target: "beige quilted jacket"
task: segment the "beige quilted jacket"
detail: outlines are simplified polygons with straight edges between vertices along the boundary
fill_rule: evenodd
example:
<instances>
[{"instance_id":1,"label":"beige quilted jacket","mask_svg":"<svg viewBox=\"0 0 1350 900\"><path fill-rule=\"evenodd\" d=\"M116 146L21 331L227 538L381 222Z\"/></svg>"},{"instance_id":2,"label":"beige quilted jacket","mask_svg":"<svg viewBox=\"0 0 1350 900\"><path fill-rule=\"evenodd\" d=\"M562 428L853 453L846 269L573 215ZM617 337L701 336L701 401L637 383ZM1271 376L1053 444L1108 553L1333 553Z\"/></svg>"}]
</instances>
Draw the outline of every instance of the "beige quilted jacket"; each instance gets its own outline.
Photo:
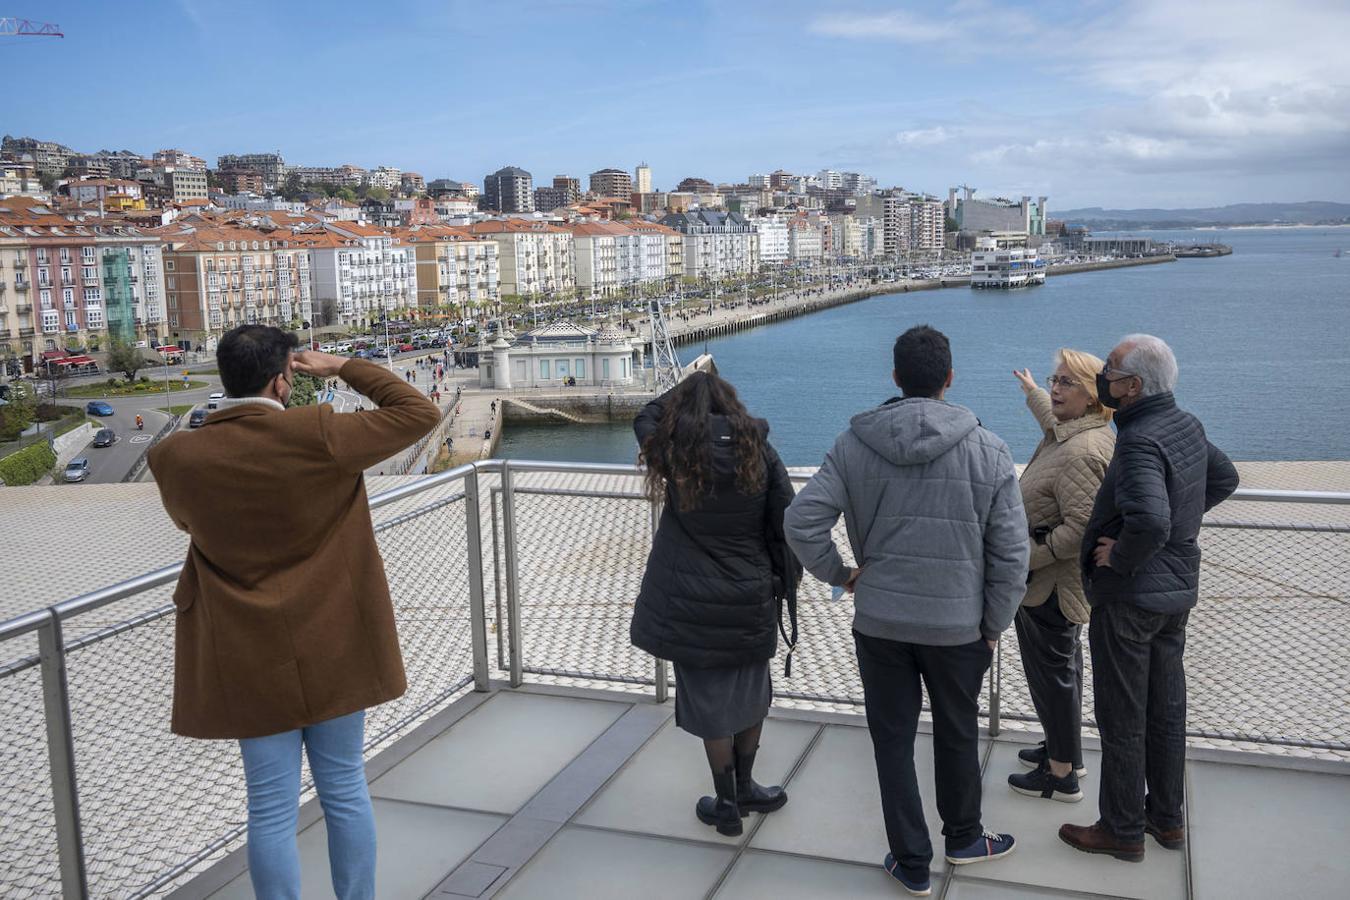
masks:
<instances>
[{"instance_id":1,"label":"beige quilted jacket","mask_svg":"<svg viewBox=\"0 0 1350 900\"><path fill-rule=\"evenodd\" d=\"M1031 545L1030 567L1031 577L1022 604L1026 606L1042 605L1053 591L1057 593L1061 611L1071 622L1087 623L1089 614L1078 562L1080 547L1097 492L1114 451L1115 435L1108 422L1092 413L1068 422L1059 422L1052 414L1049 393L1039 387L1027 395L1027 405L1044 431L1044 437L1021 476L1020 483L1029 529L1045 526L1052 528L1044 543Z\"/></svg>"}]
</instances>

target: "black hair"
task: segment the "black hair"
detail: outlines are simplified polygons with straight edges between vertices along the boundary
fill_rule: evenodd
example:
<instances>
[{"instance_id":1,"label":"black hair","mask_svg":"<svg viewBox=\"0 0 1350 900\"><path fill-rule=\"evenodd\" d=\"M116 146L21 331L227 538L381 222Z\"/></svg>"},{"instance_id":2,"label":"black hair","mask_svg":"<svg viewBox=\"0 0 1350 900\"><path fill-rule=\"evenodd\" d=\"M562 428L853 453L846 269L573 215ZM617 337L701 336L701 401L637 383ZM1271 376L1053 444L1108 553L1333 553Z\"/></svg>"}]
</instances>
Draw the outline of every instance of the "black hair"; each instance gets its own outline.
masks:
<instances>
[{"instance_id":1,"label":"black hair","mask_svg":"<svg viewBox=\"0 0 1350 900\"><path fill-rule=\"evenodd\" d=\"M231 397L256 396L275 378L287 371L290 354L298 347L299 342L296 334L271 326L253 324L239 326L228 332L217 345L217 359L219 374L226 394Z\"/></svg>"},{"instance_id":2,"label":"black hair","mask_svg":"<svg viewBox=\"0 0 1350 900\"><path fill-rule=\"evenodd\" d=\"M893 347L893 361L896 380L905 396L934 398L939 395L945 386L952 367L952 359L949 340L943 333L927 325L919 325L908 330L898 337Z\"/></svg>"}]
</instances>

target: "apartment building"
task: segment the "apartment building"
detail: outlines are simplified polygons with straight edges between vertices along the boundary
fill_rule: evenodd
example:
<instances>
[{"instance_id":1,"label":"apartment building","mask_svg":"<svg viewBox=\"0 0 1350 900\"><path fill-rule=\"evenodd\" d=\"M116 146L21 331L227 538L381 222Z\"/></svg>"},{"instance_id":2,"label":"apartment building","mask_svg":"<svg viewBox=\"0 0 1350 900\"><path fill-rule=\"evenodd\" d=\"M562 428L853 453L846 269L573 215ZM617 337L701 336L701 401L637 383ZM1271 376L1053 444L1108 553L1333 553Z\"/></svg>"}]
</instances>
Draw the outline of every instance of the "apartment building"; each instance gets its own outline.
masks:
<instances>
[{"instance_id":1,"label":"apartment building","mask_svg":"<svg viewBox=\"0 0 1350 900\"><path fill-rule=\"evenodd\" d=\"M791 258L791 249L789 229L786 221L780 217L767 216L751 220L758 236L760 262L767 265L783 264Z\"/></svg>"},{"instance_id":2,"label":"apartment building","mask_svg":"<svg viewBox=\"0 0 1350 900\"><path fill-rule=\"evenodd\" d=\"M420 173L414 172L403 172L400 178L399 190L405 194L411 194L426 192L426 182L424 177Z\"/></svg>"},{"instance_id":3,"label":"apartment building","mask_svg":"<svg viewBox=\"0 0 1350 900\"><path fill-rule=\"evenodd\" d=\"M107 178L111 176L111 167L105 157L99 156L78 155L70 157L66 172L69 177L82 179L87 178Z\"/></svg>"},{"instance_id":4,"label":"apartment building","mask_svg":"<svg viewBox=\"0 0 1350 900\"><path fill-rule=\"evenodd\" d=\"M287 171L284 159L279 152L267 153L231 154L219 156L217 162L217 168L221 170L235 170L242 169L256 172L262 176L267 187L272 188L284 181Z\"/></svg>"},{"instance_id":5,"label":"apartment building","mask_svg":"<svg viewBox=\"0 0 1350 900\"><path fill-rule=\"evenodd\" d=\"M606 168L590 174L589 179L589 189L592 194L601 197L615 197L627 200L633 192L633 180L631 175L624 170L612 168Z\"/></svg>"},{"instance_id":6,"label":"apartment building","mask_svg":"<svg viewBox=\"0 0 1350 900\"><path fill-rule=\"evenodd\" d=\"M302 184L323 184L339 187L356 188L362 183L367 174L366 169L350 164L346 164L336 167L296 167L290 171L300 179Z\"/></svg>"},{"instance_id":7,"label":"apartment building","mask_svg":"<svg viewBox=\"0 0 1350 900\"><path fill-rule=\"evenodd\" d=\"M164 275L168 304L168 330L175 343L186 341L209 350L225 331L242 324L265 324L283 327L312 318L314 297L310 250L290 233L256 217L229 219L190 214L154 232L164 243Z\"/></svg>"},{"instance_id":8,"label":"apartment building","mask_svg":"<svg viewBox=\"0 0 1350 900\"><path fill-rule=\"evenodd\" d=\"M421 309L456 307L461 317L482 318L495 312L500 298L500 274L497 243L471 234L467 229L440 225L421 225L395 230L394 235L413 252L417 290L417 307Z\"/></svg>"},{"instance_id":9,"label":"apartment building","mask_svg":"<svg viewBox=\"0 0 1350 900\"><path fill-rule=\"evenodd\" d=\"M152 158L153 163L174 168L200 172L205 174L207 167L205 160L178 149L163 149L155 152Z\"/></svg>"},{"instance_id":10,"label":"apartment building","mask_svg":"<svg viewBox=\"0 0 1350 900\"><path fill-rule=\"evenodd\" d=\"M15 196L34 196L44 193L39 180L31 163L0 162L0 198Z\"/></svg>"},{"instance_id":11,"label":"apartment building","mask_svg":"<svg viewBox=\"0 0 1350 900\"><path fill-rule=\"evenodd\" d=\"M660 279L670 284L684 275L683 235L678 231L662 224L635 219L624 223L629 230L639 234L641 238L642 281L647 282Z\"/></svg>"},{"instance_id":12,"label":"apartment building","mask_svg":"<svg viewBox=\"0 0 1350 900\"><path fill-rule=\"evenodd\" d=\"M555 175L552 180L552 188L564 191L568 199L566 205L570 205L579 202L582 195L580 179L564 175Z\"/></svg>"},{"instance_id":13,"label":"apartment building","mask_svg":"<svg viewBox=\"0 0 1350 900\"><path fill-rule=\"evenodd\" d=\"M28 160L32 162L37 173L57 177L62 176L68 167L71 158L79 154L70 148L55 142L43 141L27 137L16 138L6 135L0 143L0 152L10 159L21 161Z\"/></svg>"},{"instance_id":14,"label":"apartment building","mask_svg":"<svg viewBox=\"0 0 1350 900\"><path fill-rule=\"evenodd\" d=\"M649 194L653 192L652 183L652 172L650 167L644 161L635 168L632 190L634 193Z\"/></svg>"},{"instance_id":15,"label":"apartment building","mask_svg":"<svg viewBox=\"0 0 1350 900\"><path fill-rule=\"evenodd\" d=\"M799 217L788 221L790 256L794 262L808 264L817 263L824 258L826 249L829 245L820 227L808 219Z\"/></svg>"},{"instance_id":16,"label":"apartment building","mask_svg":"<svg viewBox=\"0 0 1350 900\"><path fill-rule=\"evenodd\" d=\"M118 221L92 216L62 214L30 198L13 198L0 205L0 358L21 358L29 369L44 351L69 347L104 346L109 339L131 341L162 337L165 329L165 286L160 243L153 235Z\"/></svg>"},{"instance_id":17,"label":"apartment building","mask_svg":"<svg viewBox=\"0 0 1350 900\"><path fill-rule=\"evenodd\" d=\"M315 299L325 313L324 301L331 301L341 321L364 327L378 320L380 315L417 306L417 279L414 253L388 230L360 222L340 221L324 223L324 230L336 240L319 240L311 245L315 278Z\"/></svg>"},{"instance_id":18,"label":"apartment building","mask_svg":"<svg viewBox=\"0 0 1350 900\"><path fill-rule=\"evenodd\" d=\"M498 245L500 273L500 290L502 295L559 294L576 288L576 261L573 235L565 229L536 220L505 219L477 222L468 227L471 233L494 241Z\"/></svg>"},{"instance_id":19,"label":"apartment building","mask_svg":"<svg viewBox=\"0 0 1350 900\"><path fill-rule=\"evenodd\" d=\"M215 178L219 189L231 194L239 194L246 193L260 195L264 193L266 188L262 174L250 170L222 170L215 173Z\"/></svg>"},{"instance_id":20,"label":"apartment building","mask_svg":"<svg viewBox=\"0 0 1350 900\"><path fill-rule=\"evenodd\" d=\"M909 201L910 225L909 232L910 250L933 251L942 249L944 245L946 212L944 205L940 200L931 197L915 196Z\"/></svg>"},{"instance_id":21,"label":"apartment building","mask_svg":"<svg viewBox=\"0 0 1350 900\"><path fill-rule=\"evenodd\" d=\"M576 200L568 190L560 188L548 187L539 187L534 190L534 210L542 212L547 212L572 205Z\"/></svg>"},{"instance_id":22,"label":"apartment building","mask_svg":"<svg viewBox=\"0 0 1350 900\"><path fill-rule=\"evenodd\" d=\"M174 169L164 171L163 180L167 198L176 204L209 199L208 180L205 170Z\"/></svg>"},{"instance_id":23,"label":"apartment building","mask_svg":"<svg viewBox=\"0 0 1350 900\"><path fill-rule=\"evenodd\" d=\"M488 209L504 213L528 213L534 211L532 187L532 176L522 169L512 166L507 166L487 176L484 182L484 196Z\"/></svg>"},{"instance_id":24,"label":"apartment building","mask_svg":"<svg viewBox=\"0 0 1350 900\"><path fill-rule=\"evenodd\" d=\"M753 225L740 214L701 210L667 214L660 223L683 234L684 276L698 278L707 277L718 278L757 271L759 263L758 236Z\"/></svg>"},{"instance_id":25,"label":"apartment building","mask_svg":"<svg viewBox=\"0 0 1350 900\"><path fill-rule=\"evenodd\" d=\"M368 187L378 187L393 192L400 190L402 182L402 170L396 167L380 166L367 172L362 183Z\"/></svg>"},{"instance_id":26,"label":"apartment building","mask_svg":"<svg viewBox=\"0 0 1350 900\"><path fill-rule=\"evenodd\" d=\"M626 269L629 264L629 238L637 238L636 234L612 222L582 222L564 226L573 235L576 262L575 267L577 290L582 297L608 297L619 293L622 283L620 277L620 243Z\"/></svg>"},{"instance_id":27,"label":"apartment building","mask_svg":"<svg viewBox=\"0 0 1350 900\"><path fill-rule=\"evenodd\" d=\"M123 179L109 179L105 178L68 182L60 190L69 196L80 207L92 207L95 211L101 207L105 212L113 211L142 210L146 208L144 193L141 185L135 181Z\"/></svg>"}]
</instances>

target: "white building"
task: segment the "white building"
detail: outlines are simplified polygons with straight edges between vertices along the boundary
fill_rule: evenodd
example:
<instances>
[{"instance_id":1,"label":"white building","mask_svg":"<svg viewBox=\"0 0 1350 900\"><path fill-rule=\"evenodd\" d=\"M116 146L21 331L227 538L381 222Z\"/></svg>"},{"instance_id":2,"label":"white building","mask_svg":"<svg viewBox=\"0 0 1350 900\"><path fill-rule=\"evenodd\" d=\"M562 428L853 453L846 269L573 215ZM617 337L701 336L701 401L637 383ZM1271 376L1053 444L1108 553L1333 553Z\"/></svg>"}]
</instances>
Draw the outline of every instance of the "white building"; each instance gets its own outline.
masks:
<instances>
[{"instance_id":1,"label":"white building","mask_svg":"<svg viewBox=\"0 0 1350 900\"><path fill-rule=\"evenodd\" d=\"M498 245L500 268L500 287L502 295L560 294L576 288L576 260L573 236L569 231L542 221L525 219L496 219L473 223L469 228L472 234L493 240Z\"/></svg>"},{"instance_id":2,"label":"white building","mask_svg":"<svg viewBox=\"0 0 1350 900\"><path fill-rule=\"evenodd\" d=\"M786 262L791 256L791 249L789 229L786 221L779 217L764 217L753 220L759 243L759 257L762 264L780 264Z\"/></svg>"},{"instance_id":3,"label":"white building","mask_svg":"<svg viewBox=\"0 0 1350 900\"><path fill-rule=\"evenodd\" d=\"M619 243L622 239L625 269L632 268L629 260L628 233L626 229L603 222L582 222L566 226L573 236L576 261L576 284L581 297L608 297L618 293L622 284L626 283L627 279L621 280L619 259L620 253Z\"/></svg>"},{"instance_id":4,"label":"white building","mask_svg":"<svg viewBox=\"0 0 1350 900\"><path fill-rule=\"evenodd\" d=\"M823 169L817 174L816 178L820 188L827 190L836 190L841 188L842 184L842 173L833 170Z\"/></svg>"},{"instance_id":5,"label":"white building","mask_svg":"<svg viewBox=\"0 0 1350 900\"><path fill-rule=\"evenodd\" d=\"M1009 289L1044 283L1046 277L1045 262L1039 259L1037 249L1023 247L999 248L992 238L982 238L977 241L977 248L971 254L972 271L970 287L980 289L990 288Z\"/></svg>"},{"instance_id":6,"label":"white building","mask_svg":"<svg viewBox=\"0 0 1350 900\"><path fill-rule=\"evenodd\" d=\"M837 258L864 259L868 257L867 246L867 227L852 214L830 215L831 229L831 255Z\"/></svg>"},{"instance_id":7,"label":"white building","mask_svg":"<svg viewBox=\"0 0 1350 900\"><path fill-rule=\"evenodd\" d=\"M379 187L395 193L400 190L402 182L402 170L395 167L381 166L366 173L362 179L362 183L369 187Z\"/></svg>"},{"instance_id":8,"label":"white building","mask_svg":"<svg viewBox=\"0 0 1350 900\"><path fill-rule=\"evenodd\" d=\"M325 233L301 232L300 236L311 238L315 305L333 304L337 316L342 322L366 326L377 320L380 314L414 307L417 303L417 287L414 249L405 246L391 234L374 226L355 222L337 222L324 224Z\"/></svg>"},{"instance_id":9,"label":"white building","mask_svg":"<svg viewBox=\"0 0 1350 900\"><path fill-rule=\"evenodd\" d=\"M518 336L498 337L492 344L480 343L478 351L479 359L480 387L485 389L508 390L519 388L560 388L571 378L579 386L632 385L638 378L633 361L634 347L626 334L610 325L598 332L564 322L556 322Z\"/></svg>"},{"instance_id":10,"label":"white building","mask_svg":"<svg viewBox=\"0 0 1350 900\"><path fill-rule=\"evenodd\" d=\"M660 223L683 234L684 276L718 278L757 271L760 262L758 236L754 226L738 213L725 213L706 210L672 213L662 219Z\"/></svg>"},{"instance_id":11,"label":"white building","mask_svg":"<svg viewBox=\"0 0 1350 900\"><path fill-rule=\"evenodd\" d=\"M820 261L826 255L822 230L806 219L796 218L788 222L790 252L791 258L797 263L811 263Z\"/></svg>"},{"instance_id":12,"label":"white building","mask_svg":"<svg viewBox=\"0 0 1350 900\"><path fill-rule=\"evenodd\" d=\"M633 185L633 192L637 193L648 194L652 192L652 178L650 165L649 167L644 161L635 170Z\"/></svg>"}]
</instances>

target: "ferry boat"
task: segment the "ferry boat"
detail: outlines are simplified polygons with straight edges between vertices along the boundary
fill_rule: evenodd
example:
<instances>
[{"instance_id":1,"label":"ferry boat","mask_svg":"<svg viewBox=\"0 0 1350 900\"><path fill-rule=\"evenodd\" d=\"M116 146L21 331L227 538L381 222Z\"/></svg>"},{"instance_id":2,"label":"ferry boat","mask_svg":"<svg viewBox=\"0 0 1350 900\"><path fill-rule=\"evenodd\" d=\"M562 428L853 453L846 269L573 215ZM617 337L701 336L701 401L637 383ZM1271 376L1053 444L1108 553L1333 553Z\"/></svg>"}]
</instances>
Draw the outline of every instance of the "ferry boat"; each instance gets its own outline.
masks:
<instances>
[{"instance_id":1,"label":"ferry boat","mask_svg":"<svg viewBox=\"0 0 1350 900\"><path fill-rule=\"evenodd\" d=\"M996 248L991 240L982 240L971 255L971 287L978 289L1011 289L1043 284L1046 277L1046 265L1035 248Z\"/></svg>"}]
</instances>

